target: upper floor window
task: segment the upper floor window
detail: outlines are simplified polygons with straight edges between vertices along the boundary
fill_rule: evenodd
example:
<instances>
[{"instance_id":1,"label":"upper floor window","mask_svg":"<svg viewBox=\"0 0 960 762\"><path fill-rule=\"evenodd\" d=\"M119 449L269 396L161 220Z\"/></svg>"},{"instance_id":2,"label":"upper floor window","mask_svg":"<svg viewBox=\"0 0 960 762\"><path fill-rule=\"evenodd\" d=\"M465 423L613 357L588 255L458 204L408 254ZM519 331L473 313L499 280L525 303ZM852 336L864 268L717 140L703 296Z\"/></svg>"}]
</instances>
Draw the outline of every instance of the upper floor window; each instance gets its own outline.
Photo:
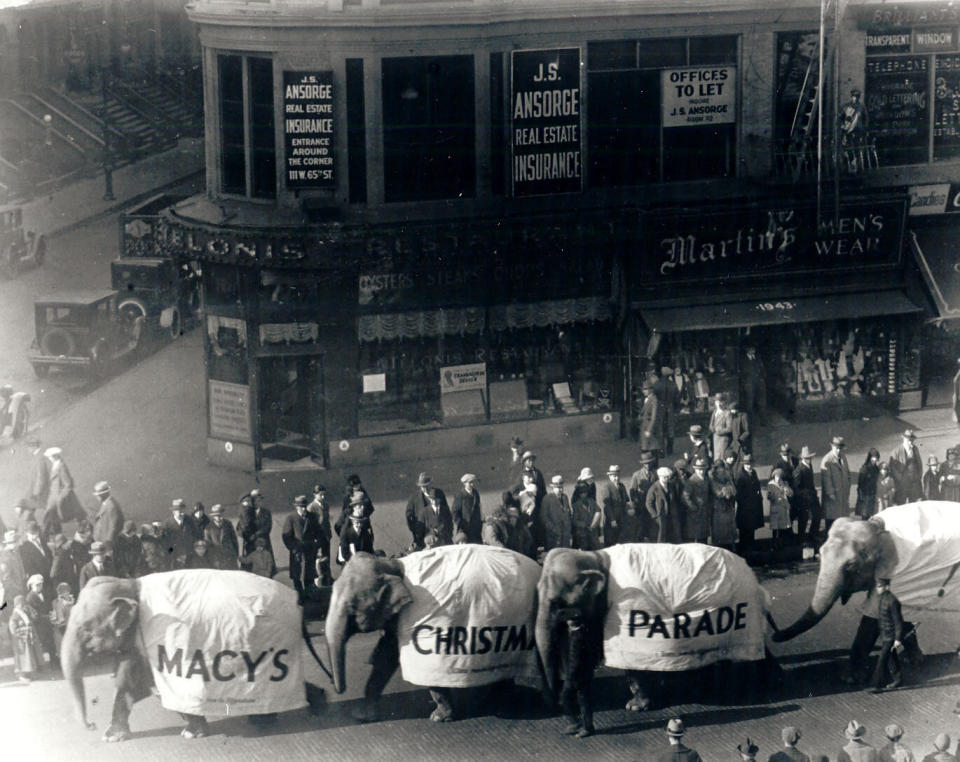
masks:
<instances>
[{"instance_id":1,"label":"upper floor window","mask_svg":"<svg viewBox=\"0 0 960 762\"><path fill-rule=\"evenodd\" d=\"M453 198L475 195L475 134L474 63L472 55L451 56L386 58L382 62L384 181L385 201L390 202Z\"/></svg>"},{"instance_id":2,"label":"upper floor window","mask_svg":"<svg viewBox=\"0 0 960 762\"><path fill-rule=\"evenodd\" d=\"M221 160L220 181L222 192L261 198L276 198L276 156L275 145L273 59L236 55L218 55Z\"/></svg>"},{"instance_id":3,"label":"upper floor window","mask_svg":"<svg viewBox=\"0 0 960 762\"><path fill-rule=\"evenodd\" d=\"M587 121L590 186L613 186L731 176L735 173L736 134L737 40L735 36L604 41L587 43L588 95Z\"/></svg>"}]
</instances>

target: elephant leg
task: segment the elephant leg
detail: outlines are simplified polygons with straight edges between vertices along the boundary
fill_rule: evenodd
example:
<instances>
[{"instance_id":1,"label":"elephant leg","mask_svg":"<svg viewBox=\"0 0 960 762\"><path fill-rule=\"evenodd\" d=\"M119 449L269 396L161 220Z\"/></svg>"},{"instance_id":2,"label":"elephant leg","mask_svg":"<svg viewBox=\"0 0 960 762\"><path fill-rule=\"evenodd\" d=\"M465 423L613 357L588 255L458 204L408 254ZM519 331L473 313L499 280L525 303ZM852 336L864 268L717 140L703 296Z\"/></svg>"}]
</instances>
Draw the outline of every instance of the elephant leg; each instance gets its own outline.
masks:
<instances>
[{"instance_id":1,"label":"elephant leg","mask_svg":"<svg viewBox=\"0 0 960 762\"><path fill-rule=\"evenodd\" d=\"M399 646L396 634L392 629L384 630L371 655L369 661L372 666L371 672L364 689L364 706L353 714L356 720L363 722L375 721L379 715L379 701L384 689L399 666Z\"/></svg>"},{"instance_id":2,"label":"elephant leg","mask_svg":"<svg viewBox=\"0 0 960 762\"><path fill-rule=\"evenodd\" d=\"M454 714L449 689L445 688L431 688L429 691L430 695L436 706L430 717L433 722L448 722L454 720Z\"/></svg>"},{"instance_id":3,"label":"elephant leg","mask_svg":"<svg viewBox=\"0 0 960 762\"><path fill-rule=\"evenodd\" d=\"M150 687L153 683L152 674L148 665L140 659L121 657L115 668L116 677L115 681L116 689L114 699L110 726L105 730L102 739L107 742L117 742L127 740L130 736L129 717L134 704L150 695Z\"/></svg>"},{"instance_id":4,"label":"elephant leg","mask_svg":"<svg viewBox=\"0 0 960 762\"><path fill-rule=\"evenodd\" d=\"M590 736L595 732L592 707L590 696L590 687L589 682L585 685L581 686L577 691L577 695L582 723L582 727L577 734L578 737L583 738Z\"/></svg>"},{"instance_id":5,"label":"elephant leg","mask_svg":"<svg viewBox=\"0 0 960 762\"><path fill-rule=\"evenodd\" d=\"M841 678L846 684L853 684L859 682L866 668L870 653L879 635L879 624L877 619L870 617L863 616L860 620L855 638L851 646L847 668Z\"/></svg>"},{"instance_id":6,"label":"elephant leg","mask_svg":"<svg viewBox=\"0 0 960 762\"><path fill-rule=\"evenodd\" d=\"M566 723L562 731L564 734L573 735L579 732L583 726L581 720L577 699L577 692L572 680L564 680L560 695L560 703Z\"/></svg>"},{"instance_id":7,"label":"elephant leg","mask_svg":"<svg viewBox=\"0 0 960 762\"><path fill-rule=\"evenodd\" d=\"M630 711L645 711L650 707L651 701L643 683L643 673L638 671L628 671L628 685L632 695L625 708Z\"/></svg>"}]
</instances>

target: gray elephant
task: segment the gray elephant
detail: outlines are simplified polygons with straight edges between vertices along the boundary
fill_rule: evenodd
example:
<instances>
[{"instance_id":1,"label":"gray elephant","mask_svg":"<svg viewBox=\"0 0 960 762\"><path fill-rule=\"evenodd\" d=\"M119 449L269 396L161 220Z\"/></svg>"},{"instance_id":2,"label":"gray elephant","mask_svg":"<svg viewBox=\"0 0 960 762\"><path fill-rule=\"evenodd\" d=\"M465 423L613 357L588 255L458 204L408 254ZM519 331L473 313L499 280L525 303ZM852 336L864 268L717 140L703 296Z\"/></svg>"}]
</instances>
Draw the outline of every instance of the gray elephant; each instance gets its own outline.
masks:
<instances>
[{"instance_id":1,"label":"gray elephant","mask_svg":"<svg viewBox=\"0 0 960 762\"><path fill-rule=\"evenodd\" d=\"M346 642L356 632L383 631L370 659L372 669L364 690L365 702L354 716L363 723L379 718L381 693L399 666L406 682L427 687L436 705L430 719L439 723L455 719L450 690L491 684L508 679L538 686L540 673L533 635L536 587L541 568L532 560L505 548L468 544L432 548L393 560L361 552L351 557L333 587L325 628L336 692L342 693L346 685Z\"/></svg>"},{"instance_id":2,"label":"gray elephant","mask_svg":"<svg viewBox=\"0 0 960 762\"><path fill-rule=\"evenodd\" d=\"M907 615L912 610L960 611L960 575L955 574L960 562L960 524L957 520L957 503L941 501L922 501L884 510L867 520L839 518L832 525L826 541L820 549L820 567L816 585L809 608L792 624L774 635L776 641L789 640L809 630L824 618L838 598L844 606L854 593L873 590L876 577L891 579L891 590L900 601ZM843 677L846 682L854 682L865 669L868 656L879 634L873 595L868 595L858 630L851 648L848 668ZM917 659L922 657L914 632L904 640L908 656Z\"/></svg>"},{"instance_id":3,"label":"gray elephant","mask_svg":"<svg viewBox=\"0 0 960 762\"><path fill-rule=\"evenodd\" d=\"M554 548L546 556L539 586L536 640L550 690L556 697L561 681L564 685L560 697L570 723L564 732L588 735L593 730L589 702L589 676L602 654L606 666L627 670L631 696L625 708L640 712L652 704L646 686L650 673L685 671L721 661L761 662L766 656L765 642L766 596L746 562L729 551L698 544L622 544L596 552ZM579 710L574 704L573 693L580 702Z\"/></svg>"},{"instance_id":4,"label":"gray elephant","mask_svg":"<svg viewBox=\"0 0 960 762\"><path fill-rule=\"evenodd\" d=\"M95 577L83 588L70 615L61 646L61 667L73 696L77 716L88 730L96 727L87 717L82 671L93 656L112 655L115 666L115 690L111 722L102 739L113 743L130 738L129 715L135 703L149 696L156 685L164 706L179 712L188 724L180 734L186 738L202 737L208 732L205 715L244 714L262 716L306 706L300 658L301 619L295 592L274 581L239 571L186 570L155 574L136 579Z\"/></svg>"}]
</instances>

